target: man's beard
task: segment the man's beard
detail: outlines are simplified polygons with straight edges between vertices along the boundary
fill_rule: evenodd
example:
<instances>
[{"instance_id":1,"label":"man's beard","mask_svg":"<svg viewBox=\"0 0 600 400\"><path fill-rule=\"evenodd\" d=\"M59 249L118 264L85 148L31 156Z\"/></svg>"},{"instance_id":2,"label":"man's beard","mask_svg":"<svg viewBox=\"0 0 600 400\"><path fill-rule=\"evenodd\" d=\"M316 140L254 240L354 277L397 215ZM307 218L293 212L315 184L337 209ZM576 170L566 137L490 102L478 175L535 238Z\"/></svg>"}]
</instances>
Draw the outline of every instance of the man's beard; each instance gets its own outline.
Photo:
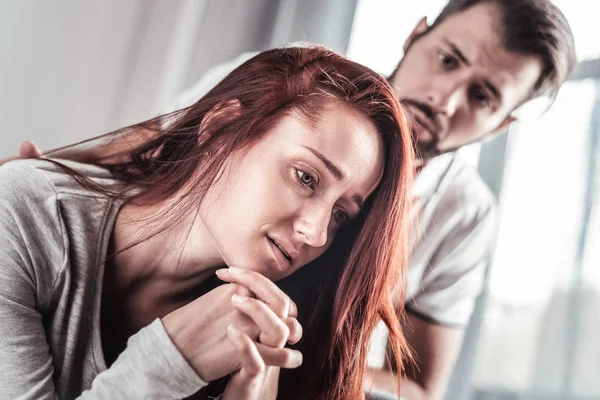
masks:
<instances>
[{"instance_id":1,"label":"man's beard","mask_svg":"<svg viewBox=\"0 0 600 400\"><path fill-rule=\"evenodd\" d=\"M415 100L405 98L400 100L401 103L405 109L408 117L409 117L410 131L417 157L423 160L427 160L439 155L447 151L439 149L440 125L434 112L428 105ZM428 118L437 131L433 132L430 132L431 140L420 140L415 124L418 124L414 120L412 109L417 109Z\"/></svg>"}]
</instances>

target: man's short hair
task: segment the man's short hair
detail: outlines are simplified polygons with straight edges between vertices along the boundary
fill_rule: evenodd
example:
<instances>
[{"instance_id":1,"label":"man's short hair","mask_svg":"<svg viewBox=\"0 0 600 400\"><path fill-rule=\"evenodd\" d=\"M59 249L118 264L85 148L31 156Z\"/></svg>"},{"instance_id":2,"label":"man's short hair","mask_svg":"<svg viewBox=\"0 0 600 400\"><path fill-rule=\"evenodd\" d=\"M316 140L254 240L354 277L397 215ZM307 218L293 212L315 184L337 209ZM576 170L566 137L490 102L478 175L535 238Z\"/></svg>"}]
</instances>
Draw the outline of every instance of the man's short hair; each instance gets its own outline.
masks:
<instances>
[{"instance_id":1,"label":"man's short hair","mask_svg":"<svg viewBox=\"0 0 600 400\"><path fill-rule=\"evenodd\" d=\"M573 34L567 20L561 11L549 0L449 0L447 4L431 26L432 29L453 14L461 12L475 5L487 2L497 4L501 10L502 16L499 28L502 32L503 45L507 51L536 56L543 61L542 71L529 98L542 94L550 94L554 99L560 87L566 80L576 63L575 51Z\"/></svg>"}]
</instances>

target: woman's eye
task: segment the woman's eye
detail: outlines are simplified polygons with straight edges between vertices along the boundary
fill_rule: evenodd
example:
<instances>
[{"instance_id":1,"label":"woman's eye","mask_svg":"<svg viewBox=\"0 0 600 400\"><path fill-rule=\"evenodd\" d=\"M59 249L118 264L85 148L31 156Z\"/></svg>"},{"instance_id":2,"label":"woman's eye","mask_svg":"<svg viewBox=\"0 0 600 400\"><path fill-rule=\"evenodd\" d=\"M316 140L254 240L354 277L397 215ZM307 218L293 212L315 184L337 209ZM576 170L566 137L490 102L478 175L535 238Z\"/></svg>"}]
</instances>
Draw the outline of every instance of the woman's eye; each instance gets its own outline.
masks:
<instances>
[{"instance_id":1,"label":"woman's eye","mask_svg":"<svg viewBox=\"0 0 600 400\"><path fill-rule=\"evenodd\" d=\"M456 59L453 57L449 55L442 52L440 52L438 56L440 62L445 69L451 70L457 67L458 63Z\"/></svg>"},{"instance_id":2,"label":"woman's eye","mask_svg":"<svg viewBox=\"0 0 600 400\"><path fill-rule=\"evenodd\" d=\"M333 214L335 221L338 225L340 225L344 223L349 219L349 215L345 212L342 210L337 209L335 210L334 210Z\"/></svg>"},{"instance_id":3,"label":"woman's eye","mask_svg":"<svg viewBox=\"0 0 600 400\"><path fill-rule=\"evenodd\" d=\"M311 188L312 189L314 189L314 185L315 181L314 177L307 173L301 170L296 170L297 179L301 184Z\"/></svg>"}]
</instances>

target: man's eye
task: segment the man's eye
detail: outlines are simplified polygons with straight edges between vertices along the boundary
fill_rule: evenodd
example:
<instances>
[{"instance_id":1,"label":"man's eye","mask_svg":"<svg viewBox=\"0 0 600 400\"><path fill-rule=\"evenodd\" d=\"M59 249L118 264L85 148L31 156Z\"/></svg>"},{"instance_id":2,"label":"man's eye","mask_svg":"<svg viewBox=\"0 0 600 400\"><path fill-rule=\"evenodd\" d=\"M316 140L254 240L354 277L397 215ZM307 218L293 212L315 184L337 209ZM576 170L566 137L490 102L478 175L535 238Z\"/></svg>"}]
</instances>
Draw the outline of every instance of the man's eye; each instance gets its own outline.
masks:
<instances>
[{"instance_id":1,"label":"man's eye","mask_svg":"<svg viewBox=\"0 0 600 400\"><path fill-rule=\"evenodd\" d=\"M484 107L489 107L491 104L487 95L481 88L474 88L472 92L472 96L474 100L479 106Z\"/></svg>"},{"instance_id":2,"label":"man's eye","mask_svg":"<svg viewBox=\"0 0 600 400\"><path fill-rule=\"evenodd\" d=\"M301 170L296 170L296 176L299 183L312 189L314 189L314 185L315 181L314 177L307 173Z\"/></svg>"},{"instance_id":3,"label":"man's eye","mask_svg":"<svg viewBox=\"0 0 600 400\"><path fill-rule=\"evenodd\" d=\"M458 65L458 64L457 60L453 57L445 53L441 52L440 52L438 56L440 62L444 68L450 70L455 69Z\"/></svg>"}]
</instances>

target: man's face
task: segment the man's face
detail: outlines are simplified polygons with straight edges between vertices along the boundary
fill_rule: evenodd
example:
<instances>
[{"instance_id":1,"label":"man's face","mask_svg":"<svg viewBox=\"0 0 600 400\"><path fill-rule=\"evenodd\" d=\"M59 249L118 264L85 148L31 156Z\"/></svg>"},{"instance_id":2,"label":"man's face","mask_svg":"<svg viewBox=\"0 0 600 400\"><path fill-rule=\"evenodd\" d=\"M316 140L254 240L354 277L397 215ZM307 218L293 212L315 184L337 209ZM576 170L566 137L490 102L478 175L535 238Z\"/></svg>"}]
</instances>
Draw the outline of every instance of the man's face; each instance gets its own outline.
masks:
<instances>
[{"instance_id":1,"label":"man's face","mask_svg":"<svg viewBox=\"0 0 600 400\"><path fill-rule=\"evenodd\" d=\"M506 51L501 42L501 12L494 3L483 3L449 17L429 32L425 20L420 23L406 43L406 53L392 82L399 97L404 103L408 114L414 116L412 129L421 157L427 159L479 140L490 134L500 131L512 121L511 111L530 95L541 72L542 62L537 57Z\"/></svg>"}]
</instances>

